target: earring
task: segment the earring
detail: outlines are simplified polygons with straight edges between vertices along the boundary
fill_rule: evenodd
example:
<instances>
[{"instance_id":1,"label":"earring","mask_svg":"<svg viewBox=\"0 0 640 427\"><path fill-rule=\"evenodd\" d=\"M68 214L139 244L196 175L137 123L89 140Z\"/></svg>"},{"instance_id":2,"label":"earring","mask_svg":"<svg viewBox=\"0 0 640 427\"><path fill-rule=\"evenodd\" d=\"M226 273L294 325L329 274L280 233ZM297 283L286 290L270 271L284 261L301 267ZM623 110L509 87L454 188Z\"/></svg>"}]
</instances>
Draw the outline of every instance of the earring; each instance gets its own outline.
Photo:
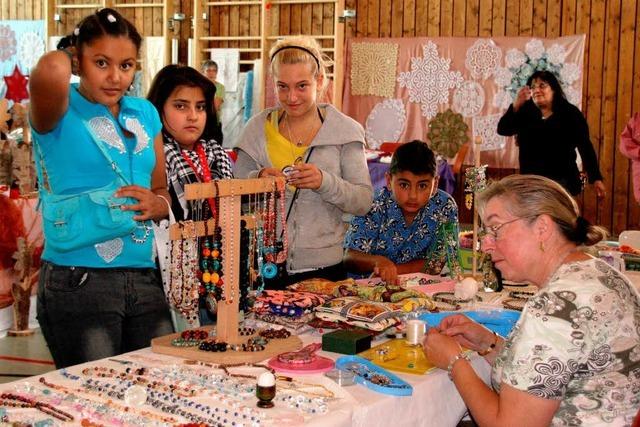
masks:
<instances>
[{"instance_id":1,"label":"earring","mask_svg":"<svg viewBox=\"0 0 640 427\"><path fill-rule=\"evenodd\" d=\"M541 252L544 252L545 251L544 244L541 240L539 243L539 248Z\"/></svg>"}]
</instances>

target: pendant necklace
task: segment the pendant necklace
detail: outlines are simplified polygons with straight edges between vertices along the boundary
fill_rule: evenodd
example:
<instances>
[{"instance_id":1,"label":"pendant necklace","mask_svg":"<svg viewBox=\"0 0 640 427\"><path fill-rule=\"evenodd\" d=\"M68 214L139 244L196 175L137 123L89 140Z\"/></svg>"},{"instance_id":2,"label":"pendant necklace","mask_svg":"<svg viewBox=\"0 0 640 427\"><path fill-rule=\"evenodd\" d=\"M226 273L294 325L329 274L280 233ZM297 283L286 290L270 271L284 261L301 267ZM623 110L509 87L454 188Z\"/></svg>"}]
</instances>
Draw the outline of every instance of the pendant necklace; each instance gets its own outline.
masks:
<instances>
[{"instance_id":1,"label":"pendant necklace","mask_svg":"<svg viewBox=\"0 0 640 427\"><path fill-rule=\"evenodd\" d=\"M289 137L289 140L298 147L305 145L303 140L298 138L297 135L294 135L291 129L288 117L285 112L285 122L287 129Z\"/></svg>"}]
</instances>

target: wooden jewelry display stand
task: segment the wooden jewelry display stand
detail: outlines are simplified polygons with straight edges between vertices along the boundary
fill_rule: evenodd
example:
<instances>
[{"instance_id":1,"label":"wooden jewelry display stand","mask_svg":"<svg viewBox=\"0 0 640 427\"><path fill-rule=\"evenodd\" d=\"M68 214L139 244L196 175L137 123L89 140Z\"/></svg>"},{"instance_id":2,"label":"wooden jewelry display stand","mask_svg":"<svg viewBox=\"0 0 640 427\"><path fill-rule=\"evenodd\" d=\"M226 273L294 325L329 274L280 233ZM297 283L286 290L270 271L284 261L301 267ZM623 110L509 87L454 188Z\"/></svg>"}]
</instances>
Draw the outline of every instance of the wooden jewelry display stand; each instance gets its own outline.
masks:
<instances>
[{"instance_id":1,"label":"wooden jewelry display stand","mask_svg":"<svg viewBox=\"0 0 640 427\"><path fill-rule=\"evenodd\" d=\"M250 337L240 337L238 330L238 317L240 293L239 281L240 235L240 221L245 220L247 228L255 227L254 216L241 217L241 199L243 195L267 193L273 191L277 185L284 185L284 178L258 178L256 179L232 179L206 183L191 184L185 185L185 200L194 200L219 198L218 224L222 231L222 251L224 262L223 293L226 297L225 301L221 300L218 305L216 332L216 339L233 345L238 344ZM180 333L152 339L152 348L154 352L218 363L257 362L286 351L293 351L302 348L302 341L293 335L286 339L273 339L268 342L264 351L250 352L233 351L219 352L208 352L192 348L171 346L171 340L180 337ZM170 240L176 240L204 236L213 233L215 221L210 220L206 227L204 221L195 222L195 236L191 234L187 235L186 230L177 223L170 227Z\"/></svg>"}]
</instances>

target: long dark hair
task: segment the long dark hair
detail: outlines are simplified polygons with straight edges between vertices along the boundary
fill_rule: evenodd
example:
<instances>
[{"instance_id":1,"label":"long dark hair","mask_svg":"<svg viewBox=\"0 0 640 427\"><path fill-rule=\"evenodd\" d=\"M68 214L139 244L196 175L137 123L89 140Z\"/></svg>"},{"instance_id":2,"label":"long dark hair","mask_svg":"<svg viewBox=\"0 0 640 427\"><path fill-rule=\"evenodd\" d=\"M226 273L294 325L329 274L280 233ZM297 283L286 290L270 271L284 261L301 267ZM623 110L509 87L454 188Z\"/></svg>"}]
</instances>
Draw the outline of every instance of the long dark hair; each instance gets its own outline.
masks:
<instances>
[{"instance_id":1,"label":"long dark hair","mask_svg":"<svg viewBox=\"0 0 640 427\"><path fill-rule=\"evenodd\" d=\"M180 86L192 87L196 87L201 89L205 98L206 108L206 121L205 128L201 137L206 140L213 139L219 144L222 145L222 132L218 121L213 102L216 90L215 86L213 83L194 68L182 65L172 64L164 67L155 76L148 93L147 98L156 108L161 116L163 115L164 105L175 89Z\"/></svg>"},{"instance_id":2,"label":"long dark hair","mask_svg":"<svg viewBox=\"0 0 640 427\"><path fill-rule=\"evenodd\" d=\"M566 107L569 102L566 98L566 96L555 74L549 71L536 71L527 79L527 86L531 87L532 82L535 80L540 80L548 84L551 88L553 92L552 111L556 112Z\"/></svg>"},{"instance_id":3,"label":"long dark hair","mask_svg":"<svg viewBox=\"0 0 640 427\"><path fill-rule=\"evenodd\" d=\"M136 48L137 53L140 50L142 39L135 26L116 11L109 8L103 8L95 13L86 17L79 23L71 34L61 39L57 46L58 50L71 46L75 47L80 56L82 52L82 47L103 36L126 37L132 41Z\"/></svg>"}]
</instances>

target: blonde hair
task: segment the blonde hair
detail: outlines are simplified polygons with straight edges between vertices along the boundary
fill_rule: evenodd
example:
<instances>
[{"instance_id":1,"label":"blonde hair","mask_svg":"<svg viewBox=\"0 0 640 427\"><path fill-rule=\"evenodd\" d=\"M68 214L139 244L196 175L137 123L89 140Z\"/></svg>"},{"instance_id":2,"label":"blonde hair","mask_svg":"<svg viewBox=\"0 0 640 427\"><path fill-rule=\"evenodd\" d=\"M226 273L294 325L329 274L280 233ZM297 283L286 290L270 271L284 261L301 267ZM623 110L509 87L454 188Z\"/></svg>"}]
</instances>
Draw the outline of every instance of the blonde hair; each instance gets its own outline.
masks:
<instances>
[{"instance_id":1,"label":"blonde hair","mask_svg":"<svg viewBox=\"0 0 640 427\"><path fill-rule=\"evenodd\" d=\"M291 36L278 40L272 47L269 52L270 64L270 71L273 76L277 77L279 73L279 67L283 64L297 64L301 63L310 65L312 73L316 78L322 77L322 91L328 86L327 68L334 64L327 56L323 54L320 46L315 38L308 36L297 35L299 36Z\"/></svg>"},{"instance_id":2,"label":"blonde hair","mask_svg":"<svg viewBox=\"0 0 640 427\"><path fill-rule=\"evenodd\" d=\"M571 195L558 183L545 177L534 175L510 175L492 184L478 196L478 210L483 213L488 202L494 198L499 197L504 201L506 210L514 216L522 218L532 218L547 214L557 225L559 230L566 239L579 245L592 245L604 239L608 234L604 228L590 224L580 214L578 205Z\"/></svg>"}]
</instances>

